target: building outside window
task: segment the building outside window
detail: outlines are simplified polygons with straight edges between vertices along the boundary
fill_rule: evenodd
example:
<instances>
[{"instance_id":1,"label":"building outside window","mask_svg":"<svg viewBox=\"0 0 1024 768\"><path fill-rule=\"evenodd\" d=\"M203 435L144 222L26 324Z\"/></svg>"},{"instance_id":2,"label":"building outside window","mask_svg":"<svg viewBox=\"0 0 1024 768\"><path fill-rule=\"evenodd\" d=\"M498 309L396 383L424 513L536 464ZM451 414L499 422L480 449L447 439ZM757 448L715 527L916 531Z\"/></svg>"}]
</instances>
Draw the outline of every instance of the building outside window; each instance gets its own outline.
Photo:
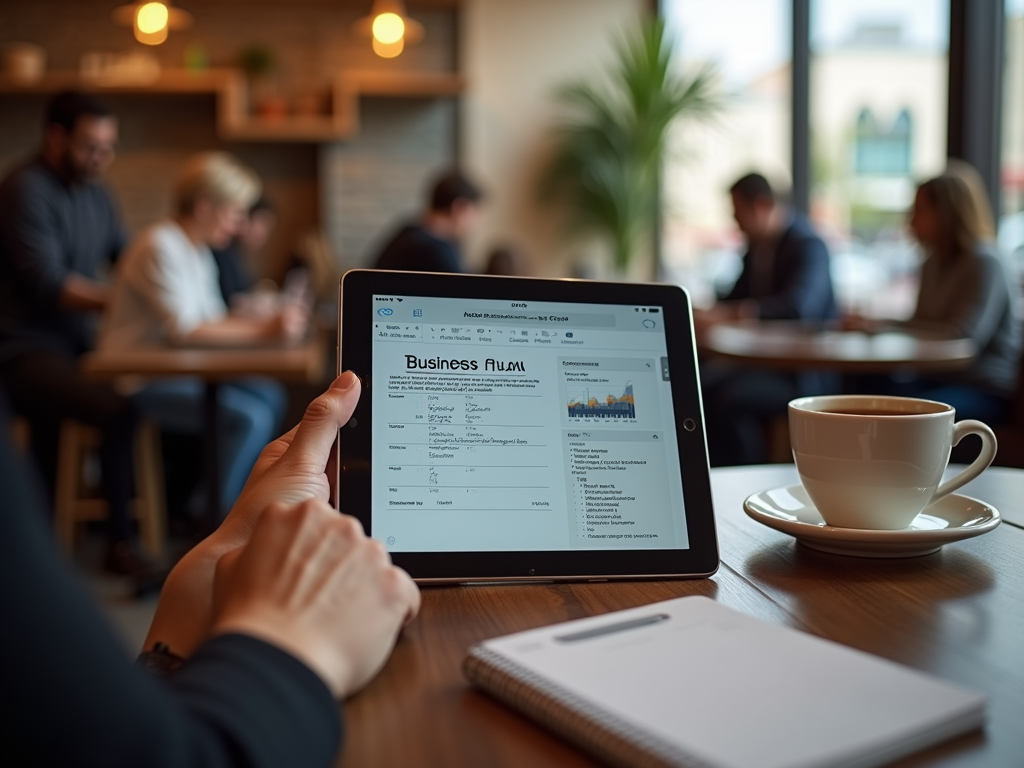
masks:
<instances>
[{"instance_id":1,"label":"building outside window","mask_svg":"<svg viewBox=\"0 0 1024 768\"><path fill-rule=\"evenodd\" d=\"M879 124L870 109L865 108L858 114L855 132L855 172L857 176L884 176L888 175L905 176L910 173L911 167L912 119L908 110L902 110L893 125L887 128Z\"/></svg>"},{"instance_id":2,"label":"building outside window","mask_svg":"<svg viewBox=\"0 0 1024 768\"><path fill-rule=\"evenodd\" d=\"M812 0L810 8L810 100L811 218L829 244L833 257L833 279L842 310L862 313L900 316L910 313L916 293L916 272L920 256L907 231L907 217L917 183L944 170L946 159L949 6L947 0Z\"/></svg>"}]
</instances>

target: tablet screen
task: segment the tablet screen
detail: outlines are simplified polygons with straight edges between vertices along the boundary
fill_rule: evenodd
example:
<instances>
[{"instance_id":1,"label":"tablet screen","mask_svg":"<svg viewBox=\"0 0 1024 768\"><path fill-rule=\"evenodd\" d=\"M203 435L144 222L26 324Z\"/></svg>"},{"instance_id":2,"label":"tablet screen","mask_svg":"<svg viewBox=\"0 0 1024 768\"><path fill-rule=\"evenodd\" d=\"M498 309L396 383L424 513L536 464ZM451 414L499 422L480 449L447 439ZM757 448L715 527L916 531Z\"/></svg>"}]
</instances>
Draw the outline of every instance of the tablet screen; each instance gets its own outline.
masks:
<instances>
[{"instance_id":1,"label":"tablet screen","mask_svg":"<svg viewBox=\"0 0 1024 768\"><path fill-rule=\"evenodd\" d=\"M371 514L373 534L393 552L464 552L679 549L689 548L662 306L446 298L374 293L372 299L372 411Z\"/></svg>"}]
</instances>

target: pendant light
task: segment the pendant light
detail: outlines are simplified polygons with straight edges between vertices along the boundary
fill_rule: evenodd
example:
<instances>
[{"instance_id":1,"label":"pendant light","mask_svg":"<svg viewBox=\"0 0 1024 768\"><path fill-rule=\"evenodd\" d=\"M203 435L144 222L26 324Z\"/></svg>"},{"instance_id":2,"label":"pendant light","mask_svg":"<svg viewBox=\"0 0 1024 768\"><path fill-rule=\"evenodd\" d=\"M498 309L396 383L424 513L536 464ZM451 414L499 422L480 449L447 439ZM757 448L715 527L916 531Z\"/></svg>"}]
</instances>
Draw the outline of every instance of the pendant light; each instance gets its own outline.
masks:
<instances>
[{"instance_id":1,"label":"pendant light","mask_svg":"<svg viewBox=\"0 0 1024 768\"><path fill-rule=\"evenodd\" d=\"M167 39L169 30L181 30L190 27L193 22L193 17L190 13L170 5L170 1L162 2L149 2L145 0L139 0L138 2L120 6L113 11L112 18L116 24L133 27L135 38L140 42L147 45L159 45Z\"/></svg>"},{"instance_id":2,"label":"pendant light","mask_svg":"<svg viewBox=\"0 0 1024 768\"><path fill-rule=\"evenodd\" d=\"M356 21L353 26L355 33L361 36L371 38L374 52L384 58L394 58L402 53L406 45L418 43L424 37L424 29L422 25L408 16L403 0L374 0L370 13Z\"/></svg>"}]
</instances>

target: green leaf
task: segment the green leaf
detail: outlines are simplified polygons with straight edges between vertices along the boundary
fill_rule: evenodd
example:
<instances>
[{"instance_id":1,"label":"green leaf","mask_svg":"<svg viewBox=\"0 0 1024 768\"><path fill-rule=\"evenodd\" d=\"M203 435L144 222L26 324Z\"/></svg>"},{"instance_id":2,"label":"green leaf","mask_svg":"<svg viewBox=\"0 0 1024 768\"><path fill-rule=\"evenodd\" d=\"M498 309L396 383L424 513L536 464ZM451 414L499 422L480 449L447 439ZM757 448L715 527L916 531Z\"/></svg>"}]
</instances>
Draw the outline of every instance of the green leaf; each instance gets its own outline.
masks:
<instances>
[{"instance_id":1,"label":"green leaf","mask_svg":"<svg viewBox=\"0 0 1024 768\"><path fill-rule=\"evenodd\" d=\"M540 179L539 194L544 203L560 202L571 211L570 226L573 232L599 233L611 246L618 269L624 270L652 231L656 215L658 177L669 129L678 119L709 120L720 111L722 101L715 86L715 70L707 65L688 77L677 72L673 59L673 42L666 33L663 19L647 20L617 42L615 66L599 85L583 81L569 83L558 89L556 96L566 114L556 129L556 150Z\"/></svg>"}]
</instances>

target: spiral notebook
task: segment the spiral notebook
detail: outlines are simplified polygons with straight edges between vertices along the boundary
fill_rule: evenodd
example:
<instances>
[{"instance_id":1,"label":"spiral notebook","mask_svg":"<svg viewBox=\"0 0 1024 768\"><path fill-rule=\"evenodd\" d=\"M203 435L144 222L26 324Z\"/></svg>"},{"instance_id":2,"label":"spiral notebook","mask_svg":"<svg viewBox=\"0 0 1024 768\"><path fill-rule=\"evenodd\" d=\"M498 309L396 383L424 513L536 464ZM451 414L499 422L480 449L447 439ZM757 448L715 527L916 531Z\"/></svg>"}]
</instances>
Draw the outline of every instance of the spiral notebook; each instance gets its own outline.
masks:
<instances>
[{"instance_id":1,"label":"spiral notebook","mask_svg":"<svg viewBox=\"0 0 1024 768\"><path fill-rule=\"evenodd\" d=\"M985 697L917 671L790 628L765 623L703 597L687 597L489 640L471 648L463 668L468 679L485 691L613 766L686 766L694 768L864 768L878 766L982 726L985 715Z\"/></svg>"}]
</instances>

